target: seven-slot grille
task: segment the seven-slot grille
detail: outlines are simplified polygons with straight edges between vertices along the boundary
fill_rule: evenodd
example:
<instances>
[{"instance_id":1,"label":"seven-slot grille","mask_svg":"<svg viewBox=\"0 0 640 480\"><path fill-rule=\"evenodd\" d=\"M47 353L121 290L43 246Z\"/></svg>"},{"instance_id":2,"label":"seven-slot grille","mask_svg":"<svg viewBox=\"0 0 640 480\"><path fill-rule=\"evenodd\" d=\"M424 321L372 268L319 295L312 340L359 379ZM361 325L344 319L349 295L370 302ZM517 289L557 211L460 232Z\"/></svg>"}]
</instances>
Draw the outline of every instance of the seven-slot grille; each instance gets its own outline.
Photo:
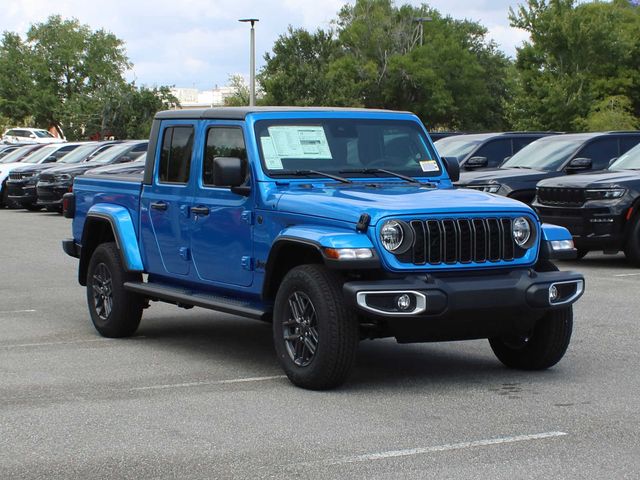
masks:
<instances>
[{"instance_id":1,"label":"seven-slot grille","mask_svg":"<svg viewBox=\"0 0 640 480\"><path fill-rule=\"evenodd\" d=\"M582 206L585 201L585 193L584 189L572 188L561 188L539 187L537 190L538 203L546 205L561 206Z\"/></svg>"},{"instance_id":2,"label":"seven-slot grille","mask_svg":"<svg viewBox=\"0 0 640 480\"><path fill-rule=\"evenodd\" d=\"M515 244L512 233L512 218L462 218L460 219L441 219L415 220L408 222L414 234L414 241L411 249L397 257L400 262L420 265L429 264L434 265L478 262L479 263L488 262L509 261L523 256L526 251Z\"/></svg>"},{"instance_id":3,"label":"seven-slot grille","mask_svg":"<svg viewBox=\"0 0 640 480\"><path fill-rule=\"evenodd\" d=\"M27 178L33 177L33 173L32 173L31 173L11 172L9 175L9 179L12 180L21 180Z\"/></svg>"}]
</instances>

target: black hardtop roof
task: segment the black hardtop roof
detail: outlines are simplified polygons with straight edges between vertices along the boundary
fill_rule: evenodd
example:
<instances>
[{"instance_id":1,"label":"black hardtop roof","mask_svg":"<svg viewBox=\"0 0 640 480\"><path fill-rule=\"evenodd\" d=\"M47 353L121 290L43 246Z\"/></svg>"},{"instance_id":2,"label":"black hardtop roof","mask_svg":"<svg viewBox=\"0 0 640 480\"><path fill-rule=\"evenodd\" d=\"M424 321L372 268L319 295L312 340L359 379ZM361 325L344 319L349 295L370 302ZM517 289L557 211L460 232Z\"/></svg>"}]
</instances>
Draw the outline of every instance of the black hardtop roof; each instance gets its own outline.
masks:
<instances>
[{"instance_id":1,"label":"black hardtop roof","mask_svg":"<svg viewBox=\"0 0 640 480\"><path fill-rule=\"evenodd\" d=\"M377 109L353 108L331 107L289 107L220 107L200 109L168 110L157 112L155 119L221 119L244 120L247 115L254 113L287 112L361 112L381 113L383 112L390 113L410 113L412 112Z\"/></svg>"}]
</instances>

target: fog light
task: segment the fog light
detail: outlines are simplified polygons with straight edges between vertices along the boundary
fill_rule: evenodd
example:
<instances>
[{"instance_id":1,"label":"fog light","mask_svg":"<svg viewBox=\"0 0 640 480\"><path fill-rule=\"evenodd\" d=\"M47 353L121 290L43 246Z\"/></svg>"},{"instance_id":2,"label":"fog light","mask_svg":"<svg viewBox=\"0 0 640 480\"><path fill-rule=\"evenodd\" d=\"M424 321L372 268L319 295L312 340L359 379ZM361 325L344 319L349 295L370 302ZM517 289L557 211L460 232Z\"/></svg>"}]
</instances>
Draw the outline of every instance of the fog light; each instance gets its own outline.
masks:
<instances>
[{"instance_id":1,"label":"fog light","mask_svg":"<svg viewBox=\"0 0 640 480\"><path fill-rule=\"evenodd\" d=\"M554 285L552 285L549 289L549 299L550 303L552 303L557 300L559 295L557 287Z\"/></svg>"},{"instance_id":2,"label":"fog light","mask_svg":"<svg viewBox=\"0 0 640 480\"><path fill-rule=\"evenodd\" d=\"M411 300L410 296L406 294L403 294L398 297L396 301L398 309L402 311L403 311L407 310L410 306L411 304Z\"/></svg>"}]
</instances>

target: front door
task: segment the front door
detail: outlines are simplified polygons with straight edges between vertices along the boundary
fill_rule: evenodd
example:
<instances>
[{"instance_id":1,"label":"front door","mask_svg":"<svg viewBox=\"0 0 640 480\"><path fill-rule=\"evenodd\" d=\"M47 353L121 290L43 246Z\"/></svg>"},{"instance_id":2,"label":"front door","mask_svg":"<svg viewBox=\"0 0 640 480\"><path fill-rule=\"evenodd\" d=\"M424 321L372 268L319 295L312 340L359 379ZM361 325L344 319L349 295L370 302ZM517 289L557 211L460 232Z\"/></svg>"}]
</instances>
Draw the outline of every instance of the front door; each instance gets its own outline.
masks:
<instances>
[{"instance_id":1,"label":"front door","mask_svg":"<svg viewBox=\"0 0 640 480\"><path fill-rule=\"evenodd\" d=\"M213 185L213 173L212 169L214 157L238 157L247 163L247 155L242 127L238 124L213 122L206 129L206 143L203 150L198 174L197 191L191 206L192 221L191 244L194 265L198 279L204 283L210 282L222 285L245 286L251 285L253 278L252 240L252 203L253 195L245 196L231 192L230 187L218 187ZM247 183L251 176L247 173Z\"/></svg>"},{"instance_id":2,"label":"front door","mask_svg":"<svg viewBox=\"0 0 640 480\"><path fill-rule=\"evenodd\" d=\"M152 184L144 186L141 202L141 235L145 252L147 269L150 274L189 275L191 262L189 245L190 221L189 210L192 200L193 187L190 181L190 173L194 147L195 124L181 122L176 124L164 124L160 134L161 140Z\"/></svg>"}]
</instances>

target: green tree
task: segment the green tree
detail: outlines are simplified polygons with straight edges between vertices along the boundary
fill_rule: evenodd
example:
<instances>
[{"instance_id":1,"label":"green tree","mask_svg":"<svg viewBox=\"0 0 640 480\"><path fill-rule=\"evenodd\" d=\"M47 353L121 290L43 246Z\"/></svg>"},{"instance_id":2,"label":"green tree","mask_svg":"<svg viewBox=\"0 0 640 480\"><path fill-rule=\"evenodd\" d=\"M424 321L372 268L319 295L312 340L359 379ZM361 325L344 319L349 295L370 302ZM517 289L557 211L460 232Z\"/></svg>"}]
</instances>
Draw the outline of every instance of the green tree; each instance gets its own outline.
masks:
<instances>
[{"instance_id":1,"label":"green tree","mask_svg":"<svg viewBox=\"0 0 640 480\"><path fill-rule=\"evenodd\" d=\"M622 96L611 96L595 104L585 119L584 129L590 131L629 130L634 130L640 128L640 120L633 115L631 101L628 97Z\"/></svg>"},{"instance_id":2,"label":"green tree","mask_svg":"<svg viewBox=\"0 0 640 480\"><path fill-rule=\"evenodd\" d=\"M523 128L570 130L587 128L588 123L585 119L592 113L593 105L609 97L618 96L627 97L631 103L631 110L636 117L640 112L640 11L625 0L615 0L610 3L602 2L578 3L574 0L530 0L516 10L511 9L509 17L512 25L529 32L530 38L517 52L516 68L518 73L517 86L511 113L517 126Z\"/></svg>"},{"instance_id":3,"label":"green tree","mask_svg":"<svg viewBox=\"0 0 640 480\"><path fill-rule=\"evenodd\" d=\"M174 106L177 102L166 87L149 89L125 82L124 73L131 65L126 55L123 42L111 33L101 30L94 31L74 19L64 19L59 16L52 16L46 22L32 25L23 41L16 33L5 32L0 42L0 114L16 125L30 121L32 125L48 128L53 127L64 132L69 140L95 136L114 135L119 138L139 138L147 136L152 118L156 111Z\"/></svg>"},{"instance_id":4,"label":"green tree","mask_svg":"<svg viewBox=\"0 0 640 480\"><path fill-rule=\"evenodd\" d=\"M245 81L241 74L229 75L228 85L233 89L233 94L225 98L225 106L245 106L249 105L250 97L250 88Z\"/></svg>"},{"instance_id":5,"label":"green tree","mask_svg":"<svg viewBox=\"0 0 640 480\"><path fill-rule=\"evenodd\" d=\"M269 102L276 104L357 106L413 110L432 128L494 129L505 126L505 108L508 91L506 79L510 61L486 38L487 30L475 22L453 20L424 5L418 8L407 5L396 7L391 0L358 0L355 4L343 6L333 24L334 30L310 33L302 29L290 29L275 42L273 53L265 56L266 64L261 73L261 81ZM428 16L432 19L422 25L423 35L415 18Z\"/></svg>"}]
</instances>

